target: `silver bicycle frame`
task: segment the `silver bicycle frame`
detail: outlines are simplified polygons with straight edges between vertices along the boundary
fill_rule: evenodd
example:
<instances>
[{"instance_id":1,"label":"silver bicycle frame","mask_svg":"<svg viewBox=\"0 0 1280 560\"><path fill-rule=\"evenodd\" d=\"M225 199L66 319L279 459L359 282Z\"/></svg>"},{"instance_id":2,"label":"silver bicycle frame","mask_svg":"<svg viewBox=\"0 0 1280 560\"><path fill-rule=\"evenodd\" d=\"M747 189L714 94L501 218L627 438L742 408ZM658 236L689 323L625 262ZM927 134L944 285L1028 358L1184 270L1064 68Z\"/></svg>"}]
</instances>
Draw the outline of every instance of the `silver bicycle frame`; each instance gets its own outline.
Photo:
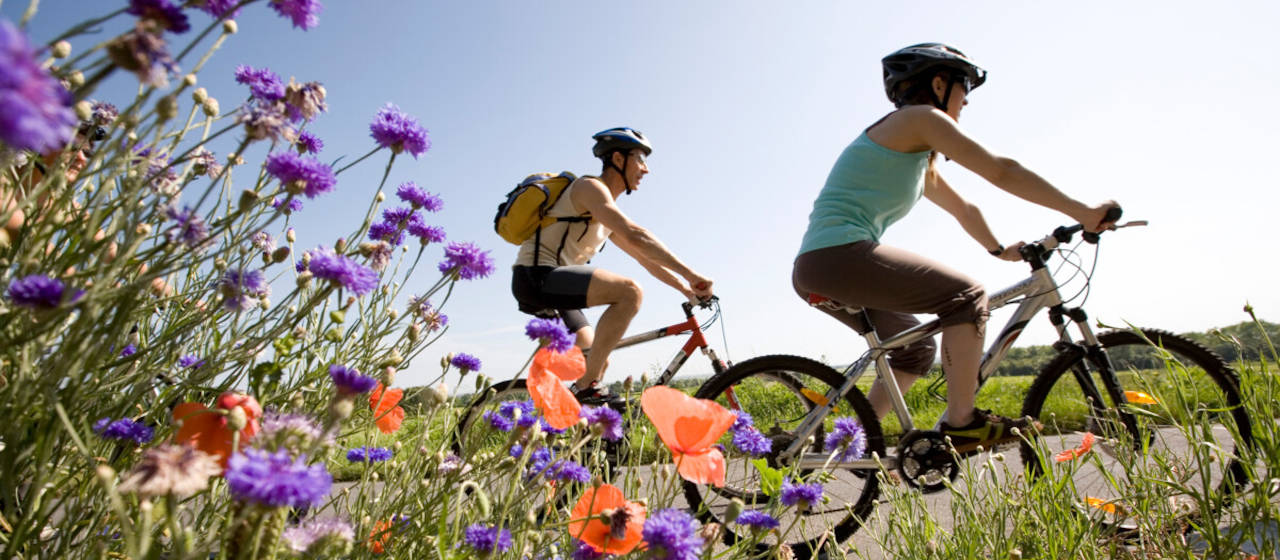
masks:
<instances>
[{"instance_id":1,"label":"silver bicycle frame","mask_svg":"<svg viewBox=\"0 0 1280 560\"><path fill-rule=\"evenodd\" d=\"M891 405L905 434L915 429L909 410L888 361L888 352L936 335L942 331L940 321L935 319L902 332L882 342L873 329L864 334L870 349L844 371L844 383L824 396L826 401L813 408L805 417L796 433L796 438L779 456L784 459L798 456L826 417L855 385L873 361L876 365L876 376L889 395ZM979 388L993 375L999 363L1033 316L1042 310L1062 303L1058 287L1046 268L1038 268L1026 279L989 296L988 307L992 310L1001 308L1016 299L1023 298L1013 315L983 356L979 372ZM860 459L851 461L835 461L826 453L803 453L799 461L799 468L818 469L835 467L873 469L883 465L888 468L896 468L896 456ZM1087 345L1097 344L1097 340L1086 322L1076 322ZM1060 340L1070 342L1065 321L1055 326ZM857 308L850 308L850 312L858 312Z\"/></svg>"}]
</instances>

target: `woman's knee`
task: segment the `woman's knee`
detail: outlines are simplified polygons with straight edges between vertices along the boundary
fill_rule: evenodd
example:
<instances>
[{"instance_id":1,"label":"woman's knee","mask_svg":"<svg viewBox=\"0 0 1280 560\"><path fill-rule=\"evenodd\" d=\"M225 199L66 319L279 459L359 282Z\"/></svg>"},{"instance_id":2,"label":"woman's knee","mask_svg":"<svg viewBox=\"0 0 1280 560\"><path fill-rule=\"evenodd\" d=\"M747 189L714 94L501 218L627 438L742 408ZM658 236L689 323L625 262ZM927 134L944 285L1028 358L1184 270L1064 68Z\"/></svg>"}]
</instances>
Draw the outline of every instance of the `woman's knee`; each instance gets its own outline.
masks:
<instances>
[{"instance_id":1,"label":"woman's knee","mask_svg":"<svg viewBox=\"0 0 1280 560\"><path fill-rule=\"evenodd\" d=\"M895 372L901 372L916 375L924 375L928 373L934 362L937 351L937 345L933 338L928 338L896 351L891 354L890 363Z\"/></svg>"},{"instance_id":2,"label":"woman's knee","mask_svg":"<svg viewBox=\"0 0 1280 560\"><path fill-rule=\"evenodd\" d=\"M985 325L989 315L988 299L984 287L979 284L975 284L956 294L948 303L946 309L939 313L940 323L944 327L968 323L975 324L981 333L985 329Z\"/></svg>"}]
</instances>

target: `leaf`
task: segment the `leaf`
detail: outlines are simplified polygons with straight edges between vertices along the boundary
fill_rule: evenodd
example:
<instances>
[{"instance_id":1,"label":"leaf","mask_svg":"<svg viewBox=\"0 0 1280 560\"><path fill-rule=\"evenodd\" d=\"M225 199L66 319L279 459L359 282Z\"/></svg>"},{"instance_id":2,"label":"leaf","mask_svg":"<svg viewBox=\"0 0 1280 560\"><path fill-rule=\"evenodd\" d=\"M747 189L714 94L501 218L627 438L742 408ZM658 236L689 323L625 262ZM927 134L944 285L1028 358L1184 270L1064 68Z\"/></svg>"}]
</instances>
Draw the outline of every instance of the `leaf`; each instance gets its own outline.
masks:
<instances>
[{"instance_id":1,"label":"leaf","mask_svg":"<svg viewBox=\"0 0 1280 560\"><path fill-rule=\"evenodd\" d=\"M761 476L761 491L769 496L776 496L780 490L782 484L783 478L781 471L769 467L765 458L751 460L752 465L757 469Z\"/></svg>"}]
</instances>

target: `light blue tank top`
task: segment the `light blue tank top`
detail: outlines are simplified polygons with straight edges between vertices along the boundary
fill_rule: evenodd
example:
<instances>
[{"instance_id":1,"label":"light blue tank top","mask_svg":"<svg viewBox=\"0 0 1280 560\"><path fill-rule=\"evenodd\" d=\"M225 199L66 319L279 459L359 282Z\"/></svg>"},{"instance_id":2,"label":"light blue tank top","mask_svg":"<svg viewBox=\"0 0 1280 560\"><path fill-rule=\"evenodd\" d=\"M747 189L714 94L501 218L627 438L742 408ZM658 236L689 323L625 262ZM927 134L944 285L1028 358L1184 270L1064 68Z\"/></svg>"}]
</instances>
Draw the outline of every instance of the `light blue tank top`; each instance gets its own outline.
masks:
<instances>
[{"instance_id":1,"label":"light blue tank top","mask_svg":"<svg viewBox=\"0 0 1280 560\"><path fill-rule=\"evenodd\" d=\"M906 153L894 151L874 143L864 131L839 156L814 204L799 253L866 240L878 241L886 228L906 215L923 194L924 178L928 165L929 151Z\"/></svg>"}]
</instances>

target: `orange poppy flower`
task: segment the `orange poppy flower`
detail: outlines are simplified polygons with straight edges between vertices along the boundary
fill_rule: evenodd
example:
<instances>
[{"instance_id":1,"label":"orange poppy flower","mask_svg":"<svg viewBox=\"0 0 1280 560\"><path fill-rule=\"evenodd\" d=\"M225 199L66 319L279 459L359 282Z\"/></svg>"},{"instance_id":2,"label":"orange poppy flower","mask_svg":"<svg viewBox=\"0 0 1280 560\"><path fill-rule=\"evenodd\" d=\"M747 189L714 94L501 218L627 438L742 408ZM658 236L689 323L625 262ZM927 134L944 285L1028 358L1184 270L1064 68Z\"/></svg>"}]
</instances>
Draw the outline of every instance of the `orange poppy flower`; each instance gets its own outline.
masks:
<instances>
[{"instance_id":1,"label":"orange poppy flower","mask_svg":"<svg viewBox=\"0 0 1280 560\"><path fill-rule=\"evenodd\" d=\"M1074 448L1065 450L1058 453L1054 456L1055 461L1060 463L1072 460L1082 456L1090 452L1093 446L1095 439L1095 435L1087 431L1083 436L1081 446Z\"/></svg>"},{"instance_id":2,"label":"orange poppy flower","mask_svg":"<svg viewBox=\"0 0 1280 560\"><path fill-rule=\"evenodd\" d=\"M663 386L655 386L644 391L641 398L642 409L656 428L659 436L671 451L676 462L678 471L683 478L694 483L723 486L725 482L725 460L720 450L712 446L735 422L736 416L714 401L693 398L678 390Z\"/></svg>"},{"instance_id":3,"label":"orange poppy flower","mask_svg":"<svg viewBox=\"0 0 1280 560\"><path fill-rule=\"evenodd\" d=\"M372 528L366 541L366 546L375 554L383 554L389 546L392 532L392 520L383 520L375 523Z\"/></svg>"},{"instance_id":4,"label":"orange poppy flower","mask_svg":"<svg viewBox=\"0 0 1280 560\"><path fill-rule=\"evenodd\" d=\"M642 540L642 530L647 514L645 507L639 504L625 500L622 491L616 487L608 484L603 484L598 487L588 489L573 508L568 528L571 536L589 545L598 553L621 555L631 552ZM599 519L600 515L607 510L611 511L612 523L605 523Z\"/></svg>"},{"instance_id":5,"label":"orange poppy flower","mask_svg":"<svg viewBox=\"0 0 1280 560\"><path fill-rule=\"evenodd\" d=\"M172 412L172 418L181 424L173 439L177 443L188 444L210 455L216 456L224 469L232 453L233 431L228 425L228 415L218 413L218 409L229 411L239 407L248 421L240 431L239 448L243 448L251 437L259 431L259 419L262 415L262 409L259 403L251 396L233 392L225 392L217 398L216 409L211 409L202 403L188 402L177 405Z\"/></svg>"},{"instance_id":6,"label":"orange poppy flower","mask_svg":"<svg viewBox=\"0 0 1280 560\"><path fill-rule=\"evenodd\" d=\"M381 432L388 434L394 433L400 428L405 416L405 410L397 404L403 399L403 390L398 388L386 390L380 381L370 395L370 407L374 414L375 423Z\"/></svg>"},{"instance_id":7,"label":"orange poppy flower","mask_svg":"<svg viewBox=\"0 0 1280 560\"><path fill-rule=\"evenodd\" d=\"M555 353L545 346L536 352L530 367L527 386L535 406L544 416L551 427L558 429L565 429L577 422L581 411L581 406L571 392L564 386L563 381L575 381L585 373L585 359L580 349L575 346L565 353Z\"/></svg>"}]
</instances>

